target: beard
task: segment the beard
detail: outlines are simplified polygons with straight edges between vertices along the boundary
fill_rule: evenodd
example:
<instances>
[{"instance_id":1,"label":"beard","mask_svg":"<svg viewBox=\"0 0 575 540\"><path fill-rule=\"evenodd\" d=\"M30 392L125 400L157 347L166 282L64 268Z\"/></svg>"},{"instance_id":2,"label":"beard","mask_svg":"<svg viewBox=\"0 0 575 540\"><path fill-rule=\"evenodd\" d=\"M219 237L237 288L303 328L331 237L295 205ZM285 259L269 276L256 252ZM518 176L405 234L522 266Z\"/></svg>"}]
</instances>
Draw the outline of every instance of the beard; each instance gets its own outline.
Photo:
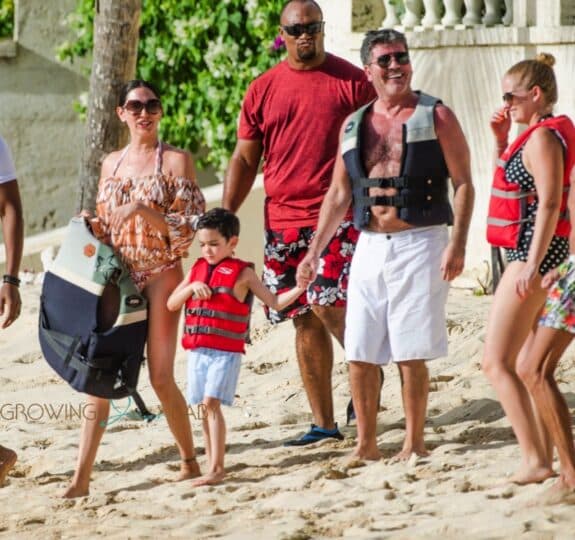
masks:
<instances>
[{"instance_id":1,"label":"beard","mask_svg":"<svg viewBox=\"0 0 575 540\"><path fill-rule=\"evenodd\" d=\"M300 60L306 61L314 59L317 54L315 45L312 45L310 48L302 49L299 46L297 49L297 55Z\"/></svg>"}]
</instances>

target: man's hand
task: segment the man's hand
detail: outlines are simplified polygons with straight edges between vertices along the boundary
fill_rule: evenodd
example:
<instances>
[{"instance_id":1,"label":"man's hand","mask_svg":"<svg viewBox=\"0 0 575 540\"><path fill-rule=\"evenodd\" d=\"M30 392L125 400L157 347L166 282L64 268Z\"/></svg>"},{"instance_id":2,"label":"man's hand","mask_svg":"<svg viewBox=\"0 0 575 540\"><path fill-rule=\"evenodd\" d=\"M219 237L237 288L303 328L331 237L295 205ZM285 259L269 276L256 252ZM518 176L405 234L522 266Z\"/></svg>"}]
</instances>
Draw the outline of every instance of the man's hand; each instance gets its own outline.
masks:
<instances>
[{"instance_id":1,"label":"man's hand","mask_svg":"<svg viewBox=\"0 0 575 540\"><path fill-rule=\"evenodd\" d=\"M317 270L319 265L319 257L315 256L309 252L308 252L299 264L296 273L296 280L297 286L306 289L315 278L317 274Z\"/></svg>"},{"instance_id":2,"label":"man's hand","mask_svg":"<svg viewBox=\"0 0 575 540\"><path fill-rule=\"evenodd\" d=\"M1 328L7 328L17 319L20 314L21 308L21 302L18 288L16 286L6 283L4 283L0 289L0 318L3 318Z\"/></svg>"},{"instance_id":3,"label":"man's hand","mask_svg":"<svg viewBox=\"0 0 575 540\"><path fill-rule=\"evenodd\" d=\"M445 249L442 256L441 267L442 279L449 282L459 275L460 275L464 268L465 252L465 248L463 247L457 246L450 242Z\"/></svg>"}]
</instances>

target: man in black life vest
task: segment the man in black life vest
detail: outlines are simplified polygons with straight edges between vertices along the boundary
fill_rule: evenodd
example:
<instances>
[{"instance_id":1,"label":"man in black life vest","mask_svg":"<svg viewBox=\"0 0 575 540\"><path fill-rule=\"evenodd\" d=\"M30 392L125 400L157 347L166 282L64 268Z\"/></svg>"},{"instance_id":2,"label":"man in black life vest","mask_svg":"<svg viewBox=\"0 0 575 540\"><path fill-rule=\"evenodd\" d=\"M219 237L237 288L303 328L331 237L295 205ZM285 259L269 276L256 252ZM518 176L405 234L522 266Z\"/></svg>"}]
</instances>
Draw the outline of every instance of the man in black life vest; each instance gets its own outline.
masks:
<instances>
[{"instance_id":1,"label":"man in black life vest","mask_svg":"<svg viewBox=\"0 0 575 540\"><path fill-rule=\"evenodd\" d=\"M436 98L411 89L412 68L405 36L397 31L384 29L367 33L360 51L365 73L377 92L377 99L348 117L341 127L340 146L331 185L321 207L317 235L297 270L298 285L305 286L317 271L318 255L352 202L354 211L354 222L361 232L351 266L346 318L345 349L350 366L350 383L357 419L357 445L353 455L361 459L380 459L376 438L376 422L379 387L378 368L392 360L397 363L402 381L402 393L406 422L406 436L398 459L408 459L412 454L427 455L423 436L429 384L426 360L447 355L447 335L445 325L445 304L450 281L461 273L464 265L465 249L474 196L470 170L469 150L461 128L453 112ZM449 178L454 190L453 211L448 198ZM450 237L447 225L453 225Z\"/></svg>"}]
</instances>

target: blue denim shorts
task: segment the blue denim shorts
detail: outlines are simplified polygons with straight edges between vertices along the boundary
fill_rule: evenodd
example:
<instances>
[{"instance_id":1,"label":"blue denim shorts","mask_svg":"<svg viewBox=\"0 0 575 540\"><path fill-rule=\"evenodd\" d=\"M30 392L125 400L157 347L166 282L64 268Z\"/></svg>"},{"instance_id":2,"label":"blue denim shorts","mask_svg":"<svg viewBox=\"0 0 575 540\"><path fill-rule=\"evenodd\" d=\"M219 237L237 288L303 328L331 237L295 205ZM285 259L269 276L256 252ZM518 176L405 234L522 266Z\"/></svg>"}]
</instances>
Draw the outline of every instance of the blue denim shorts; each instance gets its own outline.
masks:
<instances>
[{"instance_id":1,"label":"blue denim shorts","mask_svg":"<svg viewBox=\"0 0 575 540\"><path fill-rule=\"evenodd\" d=\"M232 406L238 381L241 362L241 353L225 351L208 348L199 348L188 351L188 377L187 400L189 405L201 404L205 397L216 398L226 405Z\"/></svg>"}]
</instances>

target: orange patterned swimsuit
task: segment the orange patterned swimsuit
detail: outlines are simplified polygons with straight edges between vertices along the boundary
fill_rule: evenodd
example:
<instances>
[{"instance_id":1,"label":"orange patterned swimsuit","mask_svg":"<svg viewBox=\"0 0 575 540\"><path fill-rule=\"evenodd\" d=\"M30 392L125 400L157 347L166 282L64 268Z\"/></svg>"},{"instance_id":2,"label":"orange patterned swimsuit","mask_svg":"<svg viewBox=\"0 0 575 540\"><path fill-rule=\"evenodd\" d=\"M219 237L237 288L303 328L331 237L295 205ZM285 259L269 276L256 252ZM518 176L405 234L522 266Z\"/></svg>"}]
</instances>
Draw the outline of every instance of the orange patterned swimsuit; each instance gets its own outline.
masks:
<instances>
[{"instance_id":1,"label":"orange patterned swimsuit","mask_svg":"<svg viewBox=\"0 0 575 540\"><path fill-rule=\"evenodd\" d=\"M96 202L96 217L91 222L94 233L100 240L112 246L129 269L132 278L139 289L143 290L149 278L156 274L175 267L181 258L187 256L187 249L190 245L195 233L193 225L198 215L204 212L205 206L204 198L197 184L191 179L162 174L162 145L160 141L157 145L155 174L138 178L128 177L117 177L116 173L129 147L124 148L111 176L100 181ZM168 236L164 235L138 215L126 221L118 229L111 229L109 222L111 213L118 207L137 201L164 214L168 230Z\"/></svg>"}]
</instances>

